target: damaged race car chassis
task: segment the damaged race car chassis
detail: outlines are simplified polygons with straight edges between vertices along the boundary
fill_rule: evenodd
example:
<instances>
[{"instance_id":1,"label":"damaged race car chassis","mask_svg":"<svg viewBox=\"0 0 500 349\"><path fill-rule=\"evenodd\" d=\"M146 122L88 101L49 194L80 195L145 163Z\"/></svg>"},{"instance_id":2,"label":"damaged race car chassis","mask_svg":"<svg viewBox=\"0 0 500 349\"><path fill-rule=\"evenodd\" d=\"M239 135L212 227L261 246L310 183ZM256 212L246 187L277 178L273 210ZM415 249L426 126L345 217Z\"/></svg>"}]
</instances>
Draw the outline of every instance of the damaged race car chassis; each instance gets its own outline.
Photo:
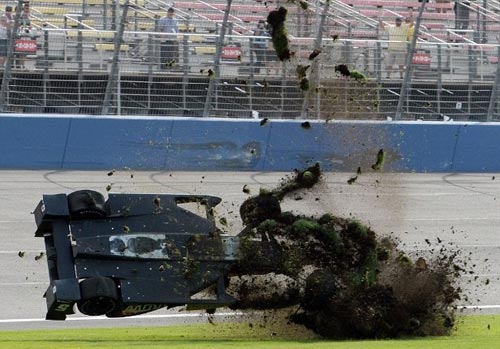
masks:
<instances>
[{"instance_id":1,"label":"damaged race car chassis","mask_svg":"<svg viewBox=\"0 0 500 349\"><path fill-rule=\"evenodd\" d=\"M167 307L185 306L189 309L201 309L214 310L219 307L234 304L237 300L225 292L228 278L241 272L248 273L245 267L238 263L239 242L243 232L236 236L223 235L215 224L213 209L222 200L218 197L198 195L146 194L109 194L107 201L101 193L90 190L82 190L67 194L44 195L34 211L37 228L35 236L44 237L50 284L45 294L47 309L46 320L65 320L67 315L74 314L75 303L82 314L93 316L122 317L136 315ZM271 256L271 247L267 241L254 241ZM187 204L202 209L202 215L185 208ZM266 273L266 266L262 264L262 270L252 270L256 273ZM211 290L209 297L202 291Z\"/></svg>"}]
</instances>

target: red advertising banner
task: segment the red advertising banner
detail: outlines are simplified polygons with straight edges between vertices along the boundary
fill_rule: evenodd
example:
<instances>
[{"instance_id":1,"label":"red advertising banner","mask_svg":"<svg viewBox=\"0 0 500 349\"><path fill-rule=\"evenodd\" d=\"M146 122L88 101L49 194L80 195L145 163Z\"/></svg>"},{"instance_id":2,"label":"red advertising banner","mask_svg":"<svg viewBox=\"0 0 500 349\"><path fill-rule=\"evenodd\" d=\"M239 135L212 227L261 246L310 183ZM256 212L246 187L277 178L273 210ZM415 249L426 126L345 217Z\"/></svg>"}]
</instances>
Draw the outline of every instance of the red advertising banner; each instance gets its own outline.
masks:
<instances>
[{"instance_id":1,"label":"red advertising banner","mask_svg":"<svg viewBox=\"0 0 500 349\"><path fill-rule=\"evenodd\" d=\"M228 46L223 47L221 57L222 59L233 60L239 60L241 56L242 53L240 47L230 45Z\"/></svg>"},{"instance_id":2,"label":"red advertising banner","mask_svg":"<svg viewBox=\"0 0 500 349\"><path fill-rule=\"evenodd\" d=\"M16 39L15 42L15 52L18 53L35 53L37 50L37 45L36 40L26 39Z\"/></svg>"},{"instance_id":3,"label":"red advertising banner","mask_svg":"<svg viewBox=\"0 0 500 349\"><path fill-rule=\"evenodd\" d=\"M422 52L415 52L413 56L412 63L416 65L430 65L431 63L431 58L430 54Z\"/></svg>"}]
</instances>

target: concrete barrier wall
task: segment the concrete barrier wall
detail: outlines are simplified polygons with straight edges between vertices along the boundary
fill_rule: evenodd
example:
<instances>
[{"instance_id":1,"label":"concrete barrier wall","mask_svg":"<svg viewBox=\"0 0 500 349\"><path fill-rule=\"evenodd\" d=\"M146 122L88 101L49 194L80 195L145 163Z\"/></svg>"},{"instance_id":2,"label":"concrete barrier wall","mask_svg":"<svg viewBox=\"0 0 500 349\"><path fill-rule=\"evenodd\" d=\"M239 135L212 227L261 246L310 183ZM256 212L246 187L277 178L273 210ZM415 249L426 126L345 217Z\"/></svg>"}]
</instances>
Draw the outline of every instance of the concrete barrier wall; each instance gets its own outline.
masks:
<instances>
[{"instance_id":1,"label":"concrete barrier wall","mask_svg":"<svg viewBox=\"0 0 500 349\"><path fill-rule=\"evenodd\" d=\"M295 168L302 168L319 161L324 169L330 171L355 171L359 167L366 170L376 161L376 155L380 148L387 152L384 171L399 172L500 172L500 125L488 123L371 122L271 120L266 122L253 119L215 119L148 117L107 117L59 115L39 116L13 115L0 115L0 169L56 169L103 170L127 168L137 170L270 171L289 171Z\"/></svg>"}]
</instances>

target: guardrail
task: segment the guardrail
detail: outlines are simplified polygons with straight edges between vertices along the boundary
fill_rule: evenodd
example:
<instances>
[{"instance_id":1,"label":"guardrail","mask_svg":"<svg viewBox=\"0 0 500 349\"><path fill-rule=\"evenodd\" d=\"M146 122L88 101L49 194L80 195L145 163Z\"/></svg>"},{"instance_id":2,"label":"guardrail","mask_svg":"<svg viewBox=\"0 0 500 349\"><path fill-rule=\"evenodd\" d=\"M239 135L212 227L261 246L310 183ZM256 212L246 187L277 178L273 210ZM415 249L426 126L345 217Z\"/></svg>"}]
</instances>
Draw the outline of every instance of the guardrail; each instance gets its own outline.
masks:
<instances>
[{"instance_id":1,"label":"guardrail","mask_svg":"<svg viewBox=\"0 0 500 349\"><path fill-rule=\"evenodd\" d=\"M464 31L447 30L448 38L439 39L422 28L414 47L408 43L408 52L413 52L406 79L402 79L397 65L389 69L388 41L375 27L368 38L356 39L362 31L352 31L348 36L322 35L314 37L289 36L292 58L283 62L277 59L269 37L260 37L245 33L229 34L227 23L220 23L214 33L198 33L188 18L180 22L187 31L170 36L156 31L126 31L123 23L116 23L116 30L95 30L77 15L65 15L77 26L67 28L39 27L35 35L11 38L11 51L3 75L0 102L4 112L137 115L200 116L274 118L357 119L385 120L389 118L399 118L404 120L495 121L500 117L498 98L500 45L491 38L484 44L484 32L474 30ZM165 47L173 52L168 60L162 59L161 50ZM254 43L259 40L265 42L265 47L257 48ZM401 115L396 114L397 107L401 107ZM310 60L313 52L320 53Z\"/></svg>"},{"instance_id":2,"label":"guardrail","mask_svg":"<svg viewBox=\"0 0 500 349\"><path fill-rule=\"evenodd\" d=\"M365 172L371 172L380 149L385 150L383 172L485 172L496 173L500 171L500 162L492 161L500 151L498 139L500 123L427 122L405 121L398 122L360 121L272 120L265 123L254 119L237 119L135 116L24 115L3 115L0 119L0 148L4 151L0 161L0 169L108 170L211 171L289 171L320 162L323 170L356 173L359 166Z\"/></svg>"}]
</instances>

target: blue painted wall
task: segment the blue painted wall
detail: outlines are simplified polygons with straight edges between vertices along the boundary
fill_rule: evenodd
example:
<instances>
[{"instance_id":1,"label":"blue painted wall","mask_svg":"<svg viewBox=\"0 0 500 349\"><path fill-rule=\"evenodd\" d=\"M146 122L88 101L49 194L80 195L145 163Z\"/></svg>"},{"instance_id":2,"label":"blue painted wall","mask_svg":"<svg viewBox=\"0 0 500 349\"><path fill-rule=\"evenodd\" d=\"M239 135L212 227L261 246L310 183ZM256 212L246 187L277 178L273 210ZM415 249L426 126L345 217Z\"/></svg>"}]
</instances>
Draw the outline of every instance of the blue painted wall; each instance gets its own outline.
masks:
<instances>
[{"instance_id":1,"label":"blue painted wall","mask_svg":"<svg viewBox=\"0 0 500 349\"><path fill-rule=\"evenodd\" d=\"M0 169L65 169L88 170L130 169L139 170L289 171L295 168L303 168L319 161L323 169L329 171L355 171L359 166L367 170L374 163L379 149L384 149L387 154L384 170L394 172L500 172L500 124L485 123L393 122L383 122L311 121L307 124L296 120L272 120L262 124L260 120L250 119L215 119L148 117L108 117L53 115L30 116L9 114L0 116Z\"/></svg>"}]
</instances>

